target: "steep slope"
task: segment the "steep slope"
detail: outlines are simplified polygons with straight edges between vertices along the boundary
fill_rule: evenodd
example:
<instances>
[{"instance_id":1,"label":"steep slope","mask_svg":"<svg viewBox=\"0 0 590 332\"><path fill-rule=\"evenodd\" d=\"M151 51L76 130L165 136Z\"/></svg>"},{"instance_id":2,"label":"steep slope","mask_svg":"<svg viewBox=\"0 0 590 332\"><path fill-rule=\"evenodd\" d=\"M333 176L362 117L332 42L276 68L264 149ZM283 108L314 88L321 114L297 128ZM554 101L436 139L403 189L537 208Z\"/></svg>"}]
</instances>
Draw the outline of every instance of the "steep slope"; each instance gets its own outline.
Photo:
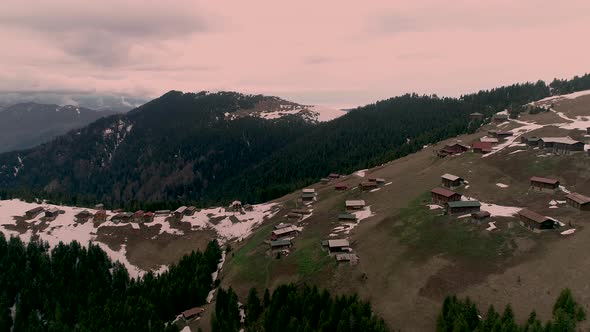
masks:
<instances>
[{"instance_id":1,"label":"steep slope","mask_svg":"<svg viewBox=\"0 0 590 332\"><path fill-rule=\"evenodd\" d=\"M71 201L86 202L103 201L107 203L133 205L137 200L145 204L168 201L171 205L176 200L205 200L211 192L216 192L218 184L287 144L314 125L294 116L271 121L249 117L228 121L224 120L224 114L254 107L264 96L247 96L235 93L197 94L177 92L173 91L124 115L116 115L97 121L86 127L31 150L4 154L0 175L3 188L12 187L25 187L42 190Z\"/></svg>"},{"instance_id":2,"label":"steep slope","mask_svg":"<svg viewBox=\"0 0 590 332\"><path fill-rule=\"evenodd\" d=\"M517 85L481 92L467 100L432 96L406 95L358 108L332 121L319 123L306 119L299 114L288 114L275 119L266 119L255 116L242 116L230 119L231 115L260 109L276 102L278 98L229 92L192 94L173 91L124 115L110 117L31 150L0 155L0 187L21 197L27 194L53 198L65 203L92 204L98 200L110 205L124 205L128 207L172 206L181 201L205 205L237 199L254 203L272 199L312 182L330 172L346 172L363 167L373 166L418 150L424 145L476 129L480 123L470 122L469 113L479 111L488 115L513 103L524 103L547 96L548 90L544 83Z\"/></svg>"},{"instance_id":3,"label":"steep slope","mask_svg":"<svg viewBox=\"0 0 590 332\"><path fill-rule=\"evenodd\" d=\"M86 108L69 105L65 106L60 106L52 104L20 103L8 107L4 109L0 110L0 152L3 152L28 148L47 142L56 137L64 134L73 129L81 128L100 118L114 114L112 111L104 111L100 112Z\"/></svg>"},{"instance_id":4,"label":"steep slope","mask_svg":"<svg viewBox=\"0 0 590 332\"><path fill-rule=\"evenodd\" d=\"M588 143L586 129L590 112L590 95L580 93L554 99L550 111L539 114L526 114L501 124L486 124L473 134L455 137L426 147L420 151L377 167L352 173L336 181L350 186L347 191L334 191L334 181L327 184L316 183L311 186L317 193L317 201L310 206L312 213L301 221L286 218L291 209L301 207L299 191L278 199L284 209L235 248L222 273L222 287L232 287L241 296L246 296L250 288L273 288L284 282L305 283L325 287L340 294L354 292L371 302L378 314L386 319L388 325L406 331L433 331L443 298L452 294L468 296L484 310L490 305L500 308L510 303L517 316L525 317L534 309L543 321L551 317L551 307L556 295L565 287L571 288L575 294L585 294L590 266L584 253L589 249L588 212L567 206L565 196L570 191L590 196L590 158L583 152L565 154L528 146L520 142L520 137L570 137ZM463 177L469 182L454 190L462 195L464 200L475 199L482 203L481 209L492 214L486 221L472 220L469 214L443 215L441 208L431 202L429 191L441 185L441 175L449 173ZM514 135L494 146L492 153L486 155L470 152L439 159L435 152L448 144L458 143L468 144L488 134L488 130L510 131ZM289 222L300 228L299 234L295 235L288 253L277 258L276 252L269 252L269 239L275 225ZM560 221L557 229L536 233L522 226L516 214L523 207ZM348 239L358 259L358 264L339 263L319 244L326 239ZM561 183L561 189L544 193L531 189L529 178L534 175L558 179ZM365 200L368 207L356 214L359 222L339 221L338 215L345 212L345 200ZM385 184L373 190L362 191L356 186L369 178L384 178ZM581 301L585 307L590 307L590 299L584 296Z\"/></svg>"}]
</instances>

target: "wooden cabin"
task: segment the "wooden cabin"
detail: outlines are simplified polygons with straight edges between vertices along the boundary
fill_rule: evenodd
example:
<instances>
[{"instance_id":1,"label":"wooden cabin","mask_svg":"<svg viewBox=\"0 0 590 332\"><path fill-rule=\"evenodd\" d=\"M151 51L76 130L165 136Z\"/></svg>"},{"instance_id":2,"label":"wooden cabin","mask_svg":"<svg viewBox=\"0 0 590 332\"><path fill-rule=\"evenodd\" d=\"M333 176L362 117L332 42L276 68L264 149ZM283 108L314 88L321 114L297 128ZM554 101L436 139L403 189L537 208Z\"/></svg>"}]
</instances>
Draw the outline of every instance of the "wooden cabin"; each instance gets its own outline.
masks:
<instances>
[{"instance_id":1,"label":"wooden cabin","mask_svg":"<svg viewBox=\"0 0 590 332\"><path fill-rule=\"evenodd\" d=\"M545 216L543 216L537 213L527 209L521 209L518 213L521 225L529 228L534 230L547 229L553 229L554 227L555 221Z\"/></svg>"},{"instance_id":2,"label":"wooden cabin","mask_svg":"<svg viewBox=\"0 0 590 332\"><path fill-rule=\"evenodd\" d=\"M440 188L431 189L431 198L433 203L437 204L441 204L443 205L449 202L454 201L460 201L461 199L461 194L459 194L455 192L448 189L438 187Z\"/></svg>"},{"instance_id":3,"label":"wooden cabin","mask_svg":"<svg viewBox=\"0 0 590 332\"><path fill-rule=\"evenodd\" d=\"M84 222L91 218L93 215L92 213L87 210L83 210L75 215L76 220L79 222Z\"/></svg>"},{"instance_id":4,"label":"wooden cabin","mask_svg":"<svg viewBox=\"0 0 590 332\"><path fill-rule=\"evenodd\" d=\"M442 186L449 188L457 187L462 185L464 181L464 179L460 177L447 173L441 176L441 182Z\"/></svg>"},{"instance_id":5,"label":"wooden cabin","mask_svg":"<svg viewBox=\"0 0 590 332\"><path fill-rule=\"evenodd\" d=\"M492 152L492 143L490 142L474 141L472 144L472 150L474 153L478 153L485 154Z\"/></svg>"},{"instance_id":6,"label":"wooden cabin","mask_svg":"<svg viewBox=\"0 0 590 332\"><path fill-rule=\"evenodd\" d=\"M358 219L357 218L354 214L348 213L343 213L338 215L338 221L344 222L348 221L350 222L354 222Z\"/></svg>"},{"instance_id":7,"label":"wooden cabin","mask_svg":"<svg viewBox=\"0 0 590 332\"><path fill-rule=\"evenodd\" d=\"M185 212L187 208L186 206L182 206L178 208L173 212L173 216L178 219L181 219L185 214Z\"/></svg>"},{"instance_id":8,"label":"wooden cabin","mask_svg":"<svg viewBox=\"0 0 590 332\"><path fill-rule=\"evenodd\" d=\"M508 131L490 131L491 134L492 132L492 136L498 139L504 139L508 137L513 136L513 133Z\"/></svg>"},{"instance_id":9,"label":"wooden cabin","mask_svg":"<svg viewBox=\"0 0 590 332\"><path fill-rule=\"evenodd\" d=\"M32 219L36 217L41 213L44 212L44 208L40 206L39 206L25 212L25 219Z\"/></svg>"},{"instance_id":10,"label":"wooden cabin","mask_svg":"<svg viewBox=\"0 0 590 332\"><path fill-rule=\"evenodd\" d=\"M362 210L365 206L365 201L363 200L346 200L345 203L346 210Z\"/></svg>"},{"instance_id":11,"label":"wooden cabin","mask_svg":"<svg viewBox=\"0 0 590 332\"><path fill-rule=\"evenodd\" d=\"M186 319L186 321L194 319L201 316L201 315L204 311L204 309L200 307L195 307L182 312L182 316L185 321Z\"/></svg>"},{"instance_id":12,"label":"wooden cabin","mask_svg":"<svg viewBox=\"0 0 590 332\"><path fill-rule=\"evenodd\" d=\"M459 214L470 214L475 213L480 211L481 205L479 201L464 201L458 200L460 201L451 201L446 204L446 213L450 215Z\"/></svg>"},{"instance_id":13,"label":"wooden cabin","mask_svg":"<svg viewBox=\"0 0 590 332\"><path fill-rule=\"evenodd\" d=\"M301 200L305 202L309 202L314 201L317 195L315 189L311 188L305 188L307 189L303 189L301 195Z\"/></svg>"},{"instance_id":14,"label":"wooden cabin","mask_svg":"<svg viewBox=\"0 0 590 332\"><path fill-rule=\"evenodd\" d=\"M111 218L111 221L116 222L130 222L132 219L134 215L134 213L130 212L122 212L118 213Z\"/></svg>"},{"instance_id":15,"label":"wooden cabin","mask_svg":"<svg viewBox=\"0 0 590 332\"><path fill-rule=\"evenodd\" d=\"M45 218L50 219L54 219L60 214L60 210L56 208L50 208L45 211Z\"/></svg>"},{"instance_id":16,"label":"wooden cabin","mask_svg":"<svg viewBox=\"0 0 590 332\"><path fill-rule=\"evenodd\" d=\"M578 209L583 211L587 211L590 210L590 197L588 197L578 193L571 193L566 196L566 203L570 206Z\"/></svg>"},{"instance_id":17,"label":"wooden cabin","mask_svg":"<svg viewBox=\"0 0 590 332\"><path fill-rule=\"evenodd\" d=\"M170 210L159 210L155 211L155 216L169 216L171 212Z\"/></svg>"},{"instance_id":18,"label":"wooden cabin","mask_svg":"<svg viewBox=\"0 0 590 332\"><path fill-rule=\"evenodd\" d=\"M242 205L241 201L236 200L232 202L229 207L229 210L235 212L240 212L242 209Z\"/></svg>"},{"instance_id":19,"label":"wooden cabin","mask_svg":"<svg viewBox=\"0 0 590 332\"><path fill-rule=\"evenodd\" d=\"M330 175L329 173L329 178L332 179L337 179L341 177L341 175L336 173L331 173Z\"/></svg>"},{"instance_id":20,"label":"wooden cabin","mask_svg":"<svg viewBox=\"0 0 590 332\"><path fill-rule=\"evenodd\" d=\"M280 229L276 229L272 231L271 236L271 240L277 240L281 238L293 236L296 236L298 232L297 228L293 226L288 226L290 227L285 227Z\"/></svg>"},{"instance_id":21,"label":"wooden cabin","mask_svg":"<svg viewBox=\"0 0 590 332\"><path fill-rule=\"evenodd\" d=\"M284 239L280 240L276 240L270 241L270 246L272 251L280 251L291 248L292 246L292 241L289 239Z\"/></svg>"},{"instance_id":22,"label":"wooden cabin","mask_svg":"<svg viewBox=\"0 0 590 332\"><path fill-rule=\"evenodd\" d=\"M107 214L106 210L99 210L94 214L93 221L96 222L105 222L107 218Z\"/></svg>"},{"instance_id":23,"label":"wooden cabin","mask_svg":"<svg viewBox=\"0 0 590 332\"><path fill-rule=\"evenodd\" d=\"M330 252L350 252L351 250L349 241L345 239L333 239L327 241L327 246Z\"/></svg>"},{"instance_id":24,"label":"wooden cabin","mask_svg":"<svg viewBox=\"0 0 590 332\"><path fill-rule=\"evenodd\" d=\"M491 217L491 213L487 211L481 211L480 209L480 211L472 213L471 216L474 219L480 221L480 220L484 220Z\"/></svg>"},{"instance_id":25,"label":"wooden cabin","mask_svg":"<svg viewBox=\"0 0 590 332\"><path fill-rule=\"evenodd\" d=\"M344 191L348 189L348 185L347 185L344 183L338 183L334 186L335 190L340 191Z\"/></svg>"},{"instance_id":26,"label":"wooden cabin","mask_svg":"<svg viewBox=\"0 0 590 332\"><path fill-rule=\"evenodd\" d=\"M362 181L360 185L361 190L368 191L366 190L371 190L377 188L378 186L377 182L371 181Z\"/></svg>"},{"instance_id":27,"label":"wooden cabin","mask_svg":"<svg viewBox=\"0 0 590 332\"><path fill-rule=\"evenodd\" d=\"M192 216L196 213L197 209L195 206L191 206L187 207L184 213L187 216Z\"/></svg>"},{"instance_id":28,"label":"wooden cabin","mask_svg":"<svg viewBox=\"0 0 590 332\"><path fill-rule=\"evenodd\" d=\"M143 210L139 210L135 212L134 212L132 217L134 222L142 222L144 221L144 217L145 213Z\"/></svg>"},{"instance_id":29,"label":"wooden cabin","mask_svg":"<svg viewBox=\"0 0 590 332\"><path fill-rule=\"evenodd\" d=\"M443 156L450 155L458 154L466 151L469 150L469 147L462 144L456 143L448 145L444 145L446 146L438 152L439 156Z\"/></svg>"},{"instance_id":30,"label":"wooden cabin","mask_svg":"<svg viewBox=\"0 0 590 332\"><path fill-rule=\"evenodd\" d=\"M274 226L275 231L276 230L281 229L288 227L292 227L294 225L287 223L282 223L282 222Z\"/></svg>"},{"instance_id":31,"label":"wooden cabin","mask_svg":"<svg viewBox=\"0 0 590 332\"><path fill-rule=\"evenodd\" d=\"M554 190L558 188L560 184L559 180L554 179L535 176L534 176L530 178L530 184L531 188L538 190Z\"/></svg>"},{"instance_id":32,"label":"wooden cabin","mask_svg":"<svg viewBox=\"0 0 590 332\"><path fill-rule=\"evenodd\" d=\"M148 223L153 221L154 217L155 214L152 212L145 212L143 216L143 222Z\"/></svg>"},{"instance_id":33,"label":"wooden cabin","mask_svg":"<svg viewBox=\"0 0 590 332\"><path fill-rule=\"evenodd\" d=\"M355 264L358 262L358 257L356 254L352 253L337 253L334 255L336 260L338 263L342 263L346 262L350 263L354 265Z\"/></svg>"},{"instance_id":34,"label":"wooden cabin","mask_svg":"<svg viewBox=\"0 0 590 332\"><path fill-rule=\"evenodd\" d=\"M566 154L573 152L580 151L584 151L584 143L572 139L568 137L544 137L539 139L538 143L539 149L548 149L555 153Z\"/></svg>"},{"instance_id":35,"label":"wooden cabin","mask_svg":"<svg viewBox=\"0 0 590 332\"><path fill-rule=\"evenodd\" d=\"M328 184L330 182L330 178L321 178L320 182L323 184Z\"/></svg>"}]
</instances>

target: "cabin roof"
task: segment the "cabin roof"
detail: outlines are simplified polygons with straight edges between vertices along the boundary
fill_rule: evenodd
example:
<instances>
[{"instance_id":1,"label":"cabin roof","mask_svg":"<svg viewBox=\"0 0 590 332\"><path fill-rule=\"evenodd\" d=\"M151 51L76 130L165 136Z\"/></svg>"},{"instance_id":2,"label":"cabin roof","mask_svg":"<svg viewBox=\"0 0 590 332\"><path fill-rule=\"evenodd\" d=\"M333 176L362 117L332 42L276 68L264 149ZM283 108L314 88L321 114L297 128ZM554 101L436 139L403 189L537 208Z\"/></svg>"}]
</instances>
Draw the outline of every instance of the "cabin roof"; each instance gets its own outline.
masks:
<instances>
[{"instance_id":1,"label":"cabin roof","mask_svg":"<svg viewBox=\"0 0 590 332\"><path fill-rule=\"evenodd\" d=\"M450 208L473 207L480 207L481 205L479 201L453 201L447 203Z\"/></svg>"},{"instance_id":2,"label":"cabin roof","mask_svg":"<svg viewBox=\"0 0 590 332\"><path fill-rule=\"evenodd\" d=\"M441 178L451 181L462 180L462 178L452 174L446 173L441 176Z\"/></svg>"},{"instance_id":3,"label":"cabin roof","mask_svg":"<svg viewBox=\"0 0 590 332\"><path fill-rule=\"evenodd\" d=\"M559 181L555 179L534 176L530 178L530 181L534 182L538 182L543 183L555 185L555 184L559 183Z\"/></svg>"},{"instance_id":4,"label":"cabin roof","mask_svg":"<svg viewBox=\"0 0 590 332\"><path fill-rule=\"evenodd\" d=\"M331 240L328 240L328 245L330 248L349 247L350 245L348 240L346 239L335 239Z\"/></svg>"},{"instance_id":5,"label":"cabin roof","mask_svg":"<svg viewBox=\"0 0 590 332\"><path fill-rule=\"evenodd\" d=\"M590 197L585 196L581 194L577 193L574 192L566 196L566 198L570 199L580 204L585 204L590 203Z\"/></svg>"},{"instance_id":6,"label":"cabin roof","mask_svg":"<svg viewBox=\"0 0 590 332\"><path fill-rule=\"evenodd\" d=\"M455 195L459 195L459 194L453 191L443 188L438 187L431 190L431 193L433 193L447 197L450 197Z\"/></svg>"},{"instance_id":7,"label":"cabin roof","mask_svg":"<svg viewBox=\"0 0 590 332\"><path fill-rule=\"evenodd\" d=\"M527 209L523 209L518 212L519 215L523 216L528 219L540 224L552 219L545 216L543 216L537 213Z\"/></svg>"}]
</instances>

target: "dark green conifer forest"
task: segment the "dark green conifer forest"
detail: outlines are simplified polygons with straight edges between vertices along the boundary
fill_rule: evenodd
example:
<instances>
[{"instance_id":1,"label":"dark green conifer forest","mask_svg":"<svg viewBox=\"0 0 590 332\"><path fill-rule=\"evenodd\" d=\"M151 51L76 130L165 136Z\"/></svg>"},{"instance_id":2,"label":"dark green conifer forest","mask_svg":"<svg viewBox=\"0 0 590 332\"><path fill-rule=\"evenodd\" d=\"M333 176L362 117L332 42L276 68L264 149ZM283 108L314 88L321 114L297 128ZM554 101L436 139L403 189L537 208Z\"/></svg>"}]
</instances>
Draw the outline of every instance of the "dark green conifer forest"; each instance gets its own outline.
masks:
<instances>
[{"instance_id":1,"label":"dark green conifer forest","mask_svg":"<svg viewBox=\"0 0 590 332\"><path fill-rule=\"evenodd\" d=\"M127 269L120 263L113 263L100 247L90 244L86 249L76 242L61 244L49 251L47 244L36 242L24 243L18 238L7 239L0 232L0 331L65 331L177 331L176 325L168 324L183 310L204 304L212 285L211 273L215 271L221 256L221 250L216 241L211 241L204 252L194 252L185 256L176 264L171 265L168 271L157 276L149 272L137 280L130 278Z\"/></svg>"}]
</instances>

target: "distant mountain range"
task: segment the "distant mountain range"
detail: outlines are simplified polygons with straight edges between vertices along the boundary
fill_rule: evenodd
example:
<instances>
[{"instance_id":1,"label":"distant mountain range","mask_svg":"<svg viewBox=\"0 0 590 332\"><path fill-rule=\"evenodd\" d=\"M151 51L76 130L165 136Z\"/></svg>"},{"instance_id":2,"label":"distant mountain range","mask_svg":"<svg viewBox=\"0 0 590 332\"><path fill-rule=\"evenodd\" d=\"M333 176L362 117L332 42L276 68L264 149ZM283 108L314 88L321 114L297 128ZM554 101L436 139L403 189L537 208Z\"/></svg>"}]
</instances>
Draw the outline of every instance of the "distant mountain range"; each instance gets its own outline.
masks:
<instances>
[{"instance_id":1,"label":"distant mountain range","mask_svg":"<svg viewBox=\"0 0 590 332\"><path fill-rule=\"evenodd\" d=\"M65 106L60 106L53 104L39 104L30 102L12 105L0 110L0 152L10 151L29 148L47 142L56 137L64 134L73 129L81 128L95 121L100 118L114 114L116 113L112 111L97 111L81 107L73 106L69 105Z\"/></svg>"},{"instance_id":2,"label":"distant mountain range","mask_svg":"<svg viewBox=\"0 0 590 332\"><path fill-rule=\"evenodd\" d=\"M54 104L62 106L71 105L95 110L99 111L108 110L116 112L126 112L147 102L150 99L118 95L68 92L54 92L18 91L16 92L0 92L0 109L16 104L31 102L42 104Z\"/></svg>"}]
</instances>

